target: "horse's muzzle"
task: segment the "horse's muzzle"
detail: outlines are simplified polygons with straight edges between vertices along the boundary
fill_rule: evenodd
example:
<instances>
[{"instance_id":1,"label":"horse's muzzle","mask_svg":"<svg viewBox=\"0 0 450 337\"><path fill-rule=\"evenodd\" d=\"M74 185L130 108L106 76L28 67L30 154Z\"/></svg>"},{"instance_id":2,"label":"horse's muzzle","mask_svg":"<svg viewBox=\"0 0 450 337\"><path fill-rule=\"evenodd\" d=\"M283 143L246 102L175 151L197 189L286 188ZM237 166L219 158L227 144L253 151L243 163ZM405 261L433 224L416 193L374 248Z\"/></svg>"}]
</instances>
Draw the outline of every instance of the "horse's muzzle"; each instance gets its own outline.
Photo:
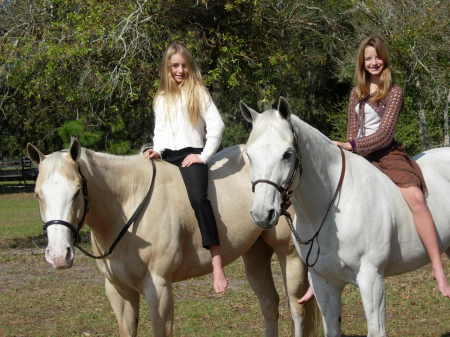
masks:
<instances>
[{"instance_id":1,"label":"horse's muzzle","mask_svg":"<svg viewBox=\"0 0 450 337\"><path fill-rule=\"evenodd\" d=\"M272 229L278 222L279 216L280 216L278 212L274 209L272 208L270 209L261 211L261 210L256 211L251 209L250 214L253 222L258 226L265 230L270 229Z\"/></svg>"},{"instance_id":2,"label":"horse's muzzle","mask_svg":"<svg viewBox=\"0 0 450 337\"><path fill-rule=\"evenodd\" d=\"M45 258L48 263L52 265L53 268L58 269L67 269L72 267L74 259L74 252L73 248L70 246L58 253L48 247L45 250Z\"/></svg>"}]
</instances>

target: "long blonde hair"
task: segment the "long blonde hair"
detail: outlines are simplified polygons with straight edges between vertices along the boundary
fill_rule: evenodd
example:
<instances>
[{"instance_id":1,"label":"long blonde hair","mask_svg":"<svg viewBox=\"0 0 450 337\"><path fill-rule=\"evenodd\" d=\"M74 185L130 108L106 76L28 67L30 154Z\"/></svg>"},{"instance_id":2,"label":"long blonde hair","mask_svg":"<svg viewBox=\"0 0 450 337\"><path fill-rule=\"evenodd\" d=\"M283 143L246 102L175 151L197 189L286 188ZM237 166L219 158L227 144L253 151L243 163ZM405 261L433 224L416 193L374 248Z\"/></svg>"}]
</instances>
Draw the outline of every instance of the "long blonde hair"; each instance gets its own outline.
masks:
<instances>
[{"instance_id":1,"label":"long blonde hair","mask_svg":"<svg viewBox=\"0 0 450 337\"><path fill-rule=\"evenodd\" d=\"M361 41L356 58L355 77L356 87L355 87L357 98L362 99L368 96L370 93L369 81L370 77L365 68L365 60L364 55L366 47L371 46L376 50L378 57L382 59L384 63L383 69L380 75L380 80L377 91L374 96L369 99L372 101L377 101L385 97L388 93L392 84L392 79L390 67L388 50L385 42L380 36L371 36Z\"/></svg>"},{"instance_id":2,"label":"long blonde hair","mask_svg":"<svg viewBox=\"0 0 450 337\"><path fill-rule=\"evenodd\" d=\"M205 92L207 91L204 85L200 71L188 49L182 44L178 42L172 42L168 47L164 54L160 67L160 86L156 95L156 97L163 95L166 97L168 105L172 107L176 100L183 92L186 94L187 102L187 107L190 121L193 125L197 124L200 118L202 106L202 98ZM180 86L176 83L171 74L170 69L171 66L170 61L171 57L176 54L179 54L186 60L187 74L183 82ZM168 108L166 105L167 114L169 113Z\"/></svg>"}]
</instances>

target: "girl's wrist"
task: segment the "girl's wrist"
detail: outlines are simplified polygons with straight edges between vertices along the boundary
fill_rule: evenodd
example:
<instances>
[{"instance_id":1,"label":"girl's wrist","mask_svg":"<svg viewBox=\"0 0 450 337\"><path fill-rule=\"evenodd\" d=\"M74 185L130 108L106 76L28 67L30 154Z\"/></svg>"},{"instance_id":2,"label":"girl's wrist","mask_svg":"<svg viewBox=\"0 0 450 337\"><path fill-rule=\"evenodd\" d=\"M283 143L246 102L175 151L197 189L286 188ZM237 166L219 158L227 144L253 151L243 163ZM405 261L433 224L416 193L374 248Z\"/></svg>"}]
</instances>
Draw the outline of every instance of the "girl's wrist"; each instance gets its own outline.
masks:
<instances>
[{"instance_id":1,"label":"girl's wrist","mask_svg":"<svg viewBox=\"0 0 450 337\"><path fill-rule=\"evenodd\" d=\"M354 139L350 139L348 142L350 146L350 149L352 152L356 152L356 143Z\"/></svg>"}]
</instances>

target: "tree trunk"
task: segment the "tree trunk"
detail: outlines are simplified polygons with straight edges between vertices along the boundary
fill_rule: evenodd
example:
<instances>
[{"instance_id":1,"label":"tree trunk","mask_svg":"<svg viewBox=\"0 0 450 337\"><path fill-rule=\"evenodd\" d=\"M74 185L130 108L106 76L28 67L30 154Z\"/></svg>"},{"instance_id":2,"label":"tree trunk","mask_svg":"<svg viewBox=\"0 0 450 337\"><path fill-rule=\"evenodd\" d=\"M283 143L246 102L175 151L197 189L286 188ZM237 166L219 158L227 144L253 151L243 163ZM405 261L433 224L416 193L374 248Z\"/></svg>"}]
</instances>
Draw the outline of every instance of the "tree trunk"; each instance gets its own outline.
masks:
<instances>
[{"instance_id":1,"label":"tree trunk","mask_svg":"<svg viewBox=\"0 0 450 337\"><path fill-rule=\"evenodd\" d=\"M449 116L448 116L450 101L450 88L448 91L447 101L446 106L444 110L444 146L450 146L449 133Z\"/></svg>"},{"instance_id":2,"label":"tree trunk","mask_svg":"<svg viewBox=\"0 0 450 337\"><path fill-rule=\"evenodd\" d=\"M421 104L420 103L418 115L419 115L419 130L421 139L421 143L423 148L425 150L429 148L427 124L426 115L426 113Z\"/></svg>"}]
</instances>

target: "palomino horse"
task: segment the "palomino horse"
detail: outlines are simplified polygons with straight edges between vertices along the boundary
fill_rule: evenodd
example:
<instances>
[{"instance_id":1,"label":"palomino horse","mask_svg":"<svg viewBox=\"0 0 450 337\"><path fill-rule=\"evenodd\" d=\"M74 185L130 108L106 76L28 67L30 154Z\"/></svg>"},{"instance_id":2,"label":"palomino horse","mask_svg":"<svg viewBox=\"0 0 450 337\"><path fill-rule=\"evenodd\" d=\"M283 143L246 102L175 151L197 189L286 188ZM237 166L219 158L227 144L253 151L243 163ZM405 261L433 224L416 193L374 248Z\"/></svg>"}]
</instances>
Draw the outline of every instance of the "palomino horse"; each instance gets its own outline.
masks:
<instances>
[{"instance_id":1,"label":"palomino horse","mask_svg":"<svg viewBox=\"0 0 450 337\"><path fill-rule=\"evenodd\" d=\"M359 287L368 325L368 337L386 337L385 323L384 277L414 270L428 262L427 254L416 232L411 213L399 190L389 178L362 157L346 151L342 151L320 132L289 112L288 104L284 99L280 99L278 110L268 110L261 114L241 103L241 109L245 118L254 124L245 150L251 163L252 180L256 182L251 214L255 222L264 229L272 228L277 222L280 215L280 194L276 187L285 185L295 165L300 166L292 183L293 195L293 205L297 216L294 225L299 238L303 242L315 237L310 244L296 244L301 255L311 267L309 274L324 321L326 337L342 336L339 321L341 309L341 291L346 283L353 283ZM448 206L448 193L450 189L450 148L439 148L422 153L416 157L427 182L428 192L427 201L436 223L441 247L450 256L450 210ZM346 163L342 187L338 189L344 159Z\"/></svg>"},{"instance_id":2,"label":"palomino horse","mask_svg":"<svg viewBox=\"0 0 450 337\"><path fill-rule=\"evenodd\" d=\"M95 152L81 147L78 141L74 139L68 151L59 151L45 156L35 146L28 144L27 150L30 158L39 165L39 175L36 182L36 194L39 199L41 216L47 227L48 245L45 252L46 260L55 268L71 268L74 258L73 235L78 229L69 228L82 225L85 209L89 203L86 220L90 226L93 254L103 254L109 248L126 221L146 194L153 176L153 190L141 215L115 247L111 255L103 259L98 259L98 267L105 276L106 293L117 319L121 337L136 336L140 294L144 296L150 305L154 336L159 337L172 336L173 324L173 306L172 283L211 272L210 252L202 248L199 229L177 166L161 161L155 161L153 170L151 163L141 155L119 156ZM259 299L265 321L266 337L278 337L278 312L279 298L274 285L271 269L271 257L275 251L280 262L292 317L295 337L317 336L319 311L315 305L304 307L297 304L297 300L304 292L308 282L305 269L292 243L290 231L285 224L275 230L265 231L252 223L248 213L250 206L251 193L248 183L248 165L241 154L241 147L235 146L224 150L215 156L211 169L209 195L216 215L224 263L228 264L243 255L248 280Z\"/></svg>"}]
</instances>

